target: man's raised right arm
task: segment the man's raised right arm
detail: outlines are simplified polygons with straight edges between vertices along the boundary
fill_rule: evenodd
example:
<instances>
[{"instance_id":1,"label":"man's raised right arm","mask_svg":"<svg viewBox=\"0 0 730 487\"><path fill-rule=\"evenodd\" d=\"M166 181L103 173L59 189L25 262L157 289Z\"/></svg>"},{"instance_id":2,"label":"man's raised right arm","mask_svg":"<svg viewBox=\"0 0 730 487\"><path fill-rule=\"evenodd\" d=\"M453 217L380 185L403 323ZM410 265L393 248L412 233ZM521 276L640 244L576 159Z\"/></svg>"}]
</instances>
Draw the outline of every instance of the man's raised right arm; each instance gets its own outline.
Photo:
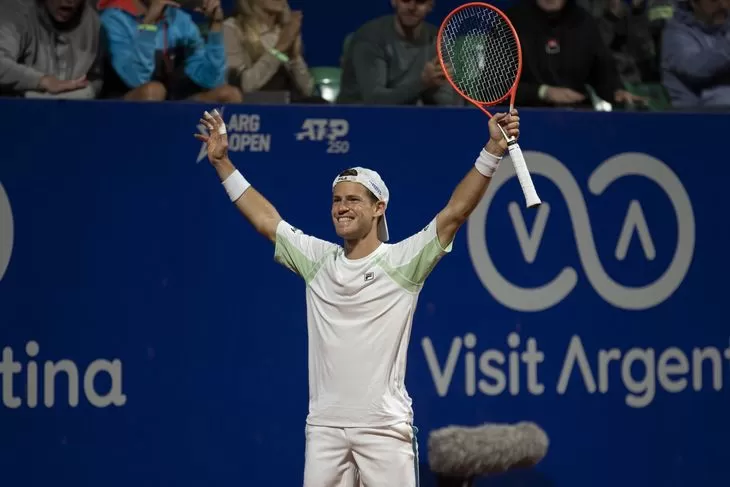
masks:
<instances>
[{"instance_id":1,"label":"man's raised right arm","mask_svg":"<svg viewBox=\"0 0 730 487\"><path fill-rule=\"evenodd\" d=\"M282 219L275 207L259 192L253 187L244 183L247 187L240 196L235 199L234 204L243 215L253 226L258 232L267 238L272 242L276 242L276 233L277 227ZM226 157L223 161L213 164L214 167L220 179L228 191L230 186L234 186L229 194L236 194L244 187L235 188L236 180L239 179L237 170L231 161Z\"/></svg>"},{"instance_id":2,"label":"man's raised right arm","mask_svg":"<svg viewBox=\"0 0 730 487\"><path fill-rule=\"evenodd\" d=\"M206 112L200 122L208 129L208 134L196 134L195 137L207 144L208 157L232 202L257 231L272 242L276 242L276 236L277 228L282 219L275 207L259 192L251 186L230 160L227 153L228 145L225 123L215 109L212 115Z\"/></svg>"}]
</instances>

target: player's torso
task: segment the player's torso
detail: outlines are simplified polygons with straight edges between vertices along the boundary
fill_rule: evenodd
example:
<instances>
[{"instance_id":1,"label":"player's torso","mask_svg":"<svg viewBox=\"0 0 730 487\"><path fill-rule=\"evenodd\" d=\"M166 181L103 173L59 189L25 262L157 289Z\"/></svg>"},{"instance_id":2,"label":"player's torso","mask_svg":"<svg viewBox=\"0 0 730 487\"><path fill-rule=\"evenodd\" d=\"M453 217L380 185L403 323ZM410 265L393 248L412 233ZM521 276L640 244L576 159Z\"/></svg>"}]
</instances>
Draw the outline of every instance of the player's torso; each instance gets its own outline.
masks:
<instances>
[{"instance_id":1,"label":"player's torso","mask_svg":"<svg viewBox=\"0 0 730 487\"><path fill-rule=\"evenodd\" d=\"M385 319L390 316L394 319L398 319L399 304L409 304L414 295L408 292L392 278L388 271L388 253L390 246L384 243L378 250L366 258L354 260L346 259L340 250L327 257L320 270L310 284L310 300L316 304L319 313L334 326L343 322L350 326L357 324L376 324L372 321Z\"/></svg>"},{"instance_id":2,"label":"player's torso","mask_svg":"<svg viewBox=\"0 0 730 487\"><path fill-rule=\"evenodd\" d=\"M310 421L331 425L380 424L408 416L410 400L403 388L407 348L412 314L416 304L417 294L406 290L392 278L387 261L389 247L385 246L369 258L354 261L343 259L341 254L335 253L329 256L308 286L307 295L310 373Z\"/></svg>"}]
</instances>

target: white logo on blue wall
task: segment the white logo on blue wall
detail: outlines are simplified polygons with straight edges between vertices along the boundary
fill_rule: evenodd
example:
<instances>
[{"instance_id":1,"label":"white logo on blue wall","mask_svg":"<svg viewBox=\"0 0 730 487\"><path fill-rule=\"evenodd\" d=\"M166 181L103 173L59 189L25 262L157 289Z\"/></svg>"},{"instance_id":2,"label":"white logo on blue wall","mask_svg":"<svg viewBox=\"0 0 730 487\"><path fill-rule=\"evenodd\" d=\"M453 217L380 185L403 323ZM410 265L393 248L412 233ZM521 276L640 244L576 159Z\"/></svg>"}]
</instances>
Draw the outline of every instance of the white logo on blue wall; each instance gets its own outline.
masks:
<instances>
[{"instance_id":1,"label":"white logo on blue wall","mask_svg":"<svg viewBox=\"0 0 730 487\"><path fill-rule=\"evenodd\" d=\"M580 261L586 276L593 289L608 303L618 308L629 310L643 310L662 304L681 284L692 261L695 243L695 221L689 196L675 173L660 160L643 153L624 153L606 160L594 170L588 181L588 189L597 197L613 182L625 176L642 176L652 181L665 192L672 204L677 223L678 237L671 264L655 282L639 287L629 287L619 284L607 274L598 256L587 208L579 185L566 167L552 156L538 152L525 151L525 158L529 161L531 173L548 178L557 186L566 202L571 220ZM568 265L550 282L534 288L524 288L508 281L497 270L490 255L485 236L489 206L501 186L516 174L511 164L504 164L495 175L485 196L473 213L468 224L468 245L471 258L477 274L483 284L496 300L505 306L520 311L541 311L555 306L568 296L576 286L578 279L577 271ZM616 258L625 258L632 233L637 233L646 258L650 260L655 257L655 247L639 202L635 200L630 204L616 247ZM509 210L526 261L531 262L536 258L550 210L549 202L545 202L538 210L531 235L529 235L517 204L513 202Z\"/></svg>"},{"instance_id":2,"label":"white logo on blue wall","mask_svg":"<svg viewBox=\"0 0 730 487\"><path fill-rule=\"evenodd\" d=\"M322 143L326 143L327 148L325 153L332 154L345 154L350 152L350 143L347 138L350 131L350 126L348 121L344 119L330 119L308 118L303 121L300 131L294 134L297 141L304 141Z\"/></svg>"},{"instance_id":3,"label":"white logo on blue wall","mask_svg":"<svg viewBox=\"0 0 730 487\"><path fill-rule=\"evenodd\" d=\"M12 253L14 234L14 226L11 208L8 196L1 183L0 185L0 280L2 279L9 265Z\"/></svg>"},{"instance_id":4,"label":"white logo on blue wall","mask_svg":"<svg viewBox=\"0 0 730 487\"><path fill-rule=\"evenodd\" d=\"M31 340L25 344L25 358L10 346L5 346L0 356L0 377L2 384L0 404L9 409L17 409L23 407L35 408L41 405L50 408L65 402L68 406L77 407L82 399L98 409L112 406L121 407L127 403L127 397L123 391L123 365L120 359L107 360L103 359L95 359L85 367L77 362L69 359L62 359L57 361L40 359L41 347L37 341Z\"/></svg>"},{"instance_id":5,"label":"white logo on blue wall","mask_svg":"<svg viewBox=\"0 0 730 487\"><path fill-rule=\"evenodd\" d=\"M271 135L262 130L262 121L260 115L256 114L242 113L233 113L230 117L226 126L228 142L228 151L231 153L244 152L267 153L271 151ZM207 157L207 149L206 144L202 143L195 163L199 163ZM201 123L197 125L199 133L207 135L207 131ZM220 116L225 119L224 109L219 109Z\"/></svg>"}]
</instances>

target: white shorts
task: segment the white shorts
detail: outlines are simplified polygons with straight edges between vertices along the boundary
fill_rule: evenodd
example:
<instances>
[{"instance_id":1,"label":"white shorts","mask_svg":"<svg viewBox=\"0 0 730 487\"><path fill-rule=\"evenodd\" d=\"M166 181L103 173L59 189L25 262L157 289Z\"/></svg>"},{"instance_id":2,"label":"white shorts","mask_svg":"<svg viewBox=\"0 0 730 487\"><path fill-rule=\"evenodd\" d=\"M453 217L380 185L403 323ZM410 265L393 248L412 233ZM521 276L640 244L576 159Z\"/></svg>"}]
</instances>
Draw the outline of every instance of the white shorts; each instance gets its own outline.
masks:
<instances>
[{"instance_id":1,"label":"white shorts","mask_svg":"<svg viewBox=\"0 0 730 487\"><path fill-rule=\"evenodd\" d=\"M338 428L306 425L306 446L304 480L304 487L418 487L418 453L416 435L418 429L407 423L401 423L385 427L353 428Z\"/></svg>"}]
</instances>

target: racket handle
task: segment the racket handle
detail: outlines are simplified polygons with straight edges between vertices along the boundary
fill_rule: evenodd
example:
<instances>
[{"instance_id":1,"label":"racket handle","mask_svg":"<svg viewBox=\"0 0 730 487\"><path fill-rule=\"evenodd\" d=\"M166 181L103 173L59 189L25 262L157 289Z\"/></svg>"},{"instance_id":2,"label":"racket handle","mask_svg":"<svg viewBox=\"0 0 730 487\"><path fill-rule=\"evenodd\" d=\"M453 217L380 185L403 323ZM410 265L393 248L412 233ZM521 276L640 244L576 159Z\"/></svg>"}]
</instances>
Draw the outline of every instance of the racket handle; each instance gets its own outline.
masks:
<instances>
[{"instance_id":1,"label":"racket handle","mask_svg":"<svg viewBox=\"0 0 730 487\"><path fill-rule=\"evenodd\" d=\"M526 201L526 205L529 209L540 205L541 201L536 191L530 174L518 143L515 142L508 145L509 152L514 166L514 168L524 194Z\"/></svg>"}]
</instances>

